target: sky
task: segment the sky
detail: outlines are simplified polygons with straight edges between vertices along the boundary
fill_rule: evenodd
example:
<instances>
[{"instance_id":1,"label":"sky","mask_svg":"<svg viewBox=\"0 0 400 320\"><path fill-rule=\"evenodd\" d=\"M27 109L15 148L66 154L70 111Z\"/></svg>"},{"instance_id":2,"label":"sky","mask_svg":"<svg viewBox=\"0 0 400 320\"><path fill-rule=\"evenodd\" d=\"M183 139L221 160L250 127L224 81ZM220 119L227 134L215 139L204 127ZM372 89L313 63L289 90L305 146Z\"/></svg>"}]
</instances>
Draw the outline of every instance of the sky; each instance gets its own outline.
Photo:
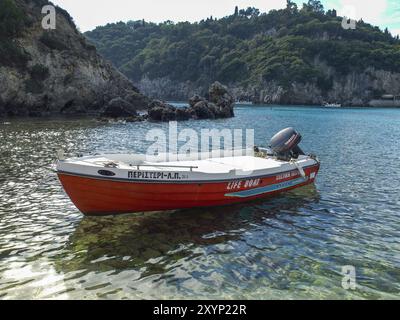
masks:
<instances>
[{"instance_id":1,"label":"sky","mask_svg":"<svg viewBox=\"0 0 400 320\"><path fill-rule=\"evenodd\" d=\"M93 29L97 26L120 21L139 20L143 19L153 22L162 22L168 20L176 22L183 21L199 21L211 16L219 18L232 14L236 5L240 8L256 7L262 12L266 12L272 9L278 9L286 7L286 0L111 0L86 0L82 1L74 0L52 0L52 2L67 10L71 14L80 30L84 32ZM365 21L383 28L387 27L395 35L400 34L400 0L321 0L326 10L335 8L339 15L349 16L358 20L361 18ZM294 0L300 5L307 0Z\"/></svg>"}]
</instances>

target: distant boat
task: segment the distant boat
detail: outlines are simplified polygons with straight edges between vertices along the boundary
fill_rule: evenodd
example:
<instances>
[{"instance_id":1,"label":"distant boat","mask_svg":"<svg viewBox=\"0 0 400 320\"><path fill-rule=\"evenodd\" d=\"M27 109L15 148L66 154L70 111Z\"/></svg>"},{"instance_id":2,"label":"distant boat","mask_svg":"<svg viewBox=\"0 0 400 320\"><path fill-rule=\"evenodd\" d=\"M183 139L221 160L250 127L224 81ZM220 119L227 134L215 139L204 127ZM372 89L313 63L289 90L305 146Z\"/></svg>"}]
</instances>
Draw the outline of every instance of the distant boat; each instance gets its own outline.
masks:
<instances>
[{"instance_id":1,"label":"distant boat","mask_svg":"<svg viewBox=\"0 0 400 320\"><path fill-rule=\"evenodd\" d=\"M323 106L326 108L338 108L342 107L342 105L337 103L325 103Z\"/></svg>"},{"instance_id":2,"label":"distant boat","mask_svg":"<svg viewBox=\"0 0 400 320\"><path fill-rule=\"evenodd\" d=\"M254 103L251 101L236 101L235 104L244 105L251 105Z\"/></svg>"},{"instance_id":3,"label":"distant boat","mask_svg":"<svg viewBox=\"0 0 400 320\"><path fill-rule=\"evenodd\" d=\"M374 107L400 107L400 96L398 95L396 95L388 94L384 95L380 98L371 100L369 103L369 106Z\"/></svg>"}]
</instances>

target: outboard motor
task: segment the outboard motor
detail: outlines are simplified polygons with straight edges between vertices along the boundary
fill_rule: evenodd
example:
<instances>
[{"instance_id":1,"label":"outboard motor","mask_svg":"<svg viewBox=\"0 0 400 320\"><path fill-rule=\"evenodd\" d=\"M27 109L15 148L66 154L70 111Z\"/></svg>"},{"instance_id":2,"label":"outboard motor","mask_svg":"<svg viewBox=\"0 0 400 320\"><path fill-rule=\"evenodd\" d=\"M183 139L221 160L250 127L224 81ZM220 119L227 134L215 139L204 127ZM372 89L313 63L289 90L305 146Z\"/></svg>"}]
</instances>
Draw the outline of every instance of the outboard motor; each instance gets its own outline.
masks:
<instances>
[{"instance_id":1,"label":"outboard motor","mask_svg":"<svg viewBox=\"0 0 400 320\"><path fill-rule=\"evenodd\" d=\"M298 145L301 141L302 138L300 134L292 128L286 128L273 136L270 142L270 147L279 160L290 161L292 158L297 159L301 155L305 155Z\"/></svg>"}]
</instances>

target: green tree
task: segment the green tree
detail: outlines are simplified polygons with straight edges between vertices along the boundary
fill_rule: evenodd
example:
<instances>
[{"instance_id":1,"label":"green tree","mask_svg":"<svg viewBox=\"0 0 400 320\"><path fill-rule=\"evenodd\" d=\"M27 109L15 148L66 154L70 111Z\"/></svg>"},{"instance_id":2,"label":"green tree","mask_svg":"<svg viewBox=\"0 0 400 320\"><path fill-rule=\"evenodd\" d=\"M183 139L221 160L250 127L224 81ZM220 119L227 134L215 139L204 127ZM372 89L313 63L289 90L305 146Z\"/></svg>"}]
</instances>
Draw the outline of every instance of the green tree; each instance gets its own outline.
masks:
<instances>
[{"instance_id":1,"label":"green tree","mask_svg":"<svg viewBox=\"0 0 400 320\"><path fill-rule=\"evenodd\" d=\"M337 17L337 11L334 9L330 10L327 11L327 16L332 17Z\"/></svg>"},{"instance_id":2,"label":"green tree","mask_svg":"<svg viewBox=\"0 0 400 320\"><path fill-rule=\"evenodd\" d=\"M321 2L322 1L316 0L308 0L307 4L303 4L303 7L307 10L317 13L324 13L324 8Z\"/></svg>"},{"instance_id":3,"label":"green tree","mask_svg":"<svg viewBox=\"0 0 400 320\"><path fill-rule=\"evenodd\" d=\"M16 39L21 33L26 24L26 20L21 9L16 4L14 0L0 0L0 65L13 66L24 68L31 57L21 48Z\"/></svg>"},{"instance_id":4,"label":"green tree","mask_svg":"<svg viewBox=\"0 0 400 320\"><path fill-rule=\"evenodd\" d=\"M286 9L292 14L297 13L298 11L298 7L296 3L290 0L287 0L287 2Z\"/></svg>"},{"instance_id":5,"label":"green tree","mask_svg":"<svg viewBox=\"0 0 400 320\"><path fill-rule=\"evenodd\" d=\"M239 12L239 13L241 16L250 17L254 17L259 15L260 13L259 9L253 7L249 7L246 9L241 9Z\"/></svg>"}]
</instances>

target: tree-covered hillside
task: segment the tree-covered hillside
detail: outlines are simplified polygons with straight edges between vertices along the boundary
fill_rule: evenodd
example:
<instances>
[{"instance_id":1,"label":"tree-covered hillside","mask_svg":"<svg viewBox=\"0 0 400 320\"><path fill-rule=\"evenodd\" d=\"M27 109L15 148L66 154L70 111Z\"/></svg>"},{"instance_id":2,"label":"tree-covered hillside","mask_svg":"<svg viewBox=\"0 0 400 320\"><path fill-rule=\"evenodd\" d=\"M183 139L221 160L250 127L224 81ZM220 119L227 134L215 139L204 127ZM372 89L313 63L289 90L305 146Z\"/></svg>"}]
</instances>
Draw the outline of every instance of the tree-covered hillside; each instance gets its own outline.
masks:
<instances>
[{"instance_id":1,"label":"tree-covered hillside","mask_svg":"<svg viewBox=\"0 0 400 320\"><path fill-rule=\"evenodd\" d=\"M335 10L324 11L320 1L311 0L300 8L291 1L287 1L287 9L273 10L268 13L260 13L258 9L250 8L243 10L236 8L233 14L218 20L211 17L198 23L181 22L175 24L169 21L159 24L142 21L133 21L125 23L108 24L85 34L93 41L102 55L113 62L119 69L137 84L145 77L151 80L167 78L176 83L188 81L198 87L206 87L215 80L242 88L259 88L270 82L286 91L295 84L312 86L320 92L321 97L329 97L329 91L334 89L335 81L353 73L359 74L371 69L400 74L400 41L389 33L362 21L358 21L355 29L343 29L342 18L338 17ZM368 97L383 93L387 90L378 86L364 89L369 90Z\"/></svg>"}]
</instances>

